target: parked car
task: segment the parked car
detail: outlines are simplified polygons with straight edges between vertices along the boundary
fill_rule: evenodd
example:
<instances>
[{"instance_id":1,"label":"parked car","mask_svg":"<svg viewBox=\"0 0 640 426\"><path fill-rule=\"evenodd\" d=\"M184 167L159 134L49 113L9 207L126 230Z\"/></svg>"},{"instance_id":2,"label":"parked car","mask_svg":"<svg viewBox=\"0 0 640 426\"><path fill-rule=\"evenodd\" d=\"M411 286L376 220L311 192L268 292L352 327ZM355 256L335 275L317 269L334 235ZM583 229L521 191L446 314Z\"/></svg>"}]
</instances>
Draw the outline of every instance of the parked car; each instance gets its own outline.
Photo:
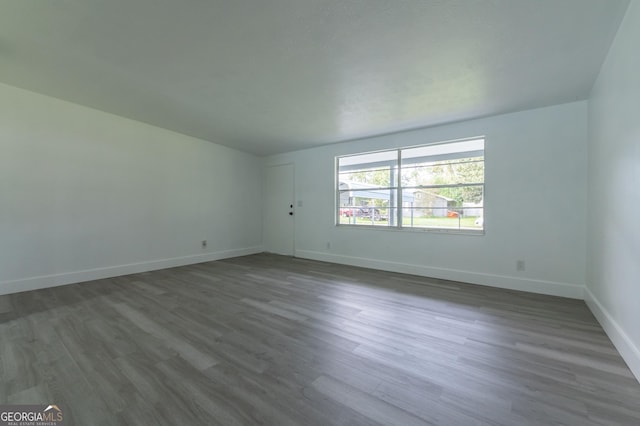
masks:
<instances>
[{"instance_id":1,"label":"parked car","mask_svg":"<svg viewBox=\"0 0 640 426\"><path fill-rule=\"evenodd\" d=\"M371 219L372 214L375 221L386 220L388 219L387 214L381 212L379 208L364 207L344 207L339 209L339 215L343 217L350 217L367 218Z\"/></svg>"},{"instance_id":2,"label":"parked car","mask_svg":"<svg viewBox=\"0 0 640 426\"><path fill-rule=\"evenodd\" d=\"M364 207L359 209L356 213L358 217L373 219L375 221L387 220L388 219L387 215L382 213L378 208Z\"/></svg>"},{"instance_id":3,"label":"parked car","mask_svg":"<svg viewBox=\"0 0 640 426\"><path fill-rule=\"evenodd\" d=\"M350 217L354 216L354 208L341 208L339 211L340 216L346 217Z\"/></svg>"}]
</instances>

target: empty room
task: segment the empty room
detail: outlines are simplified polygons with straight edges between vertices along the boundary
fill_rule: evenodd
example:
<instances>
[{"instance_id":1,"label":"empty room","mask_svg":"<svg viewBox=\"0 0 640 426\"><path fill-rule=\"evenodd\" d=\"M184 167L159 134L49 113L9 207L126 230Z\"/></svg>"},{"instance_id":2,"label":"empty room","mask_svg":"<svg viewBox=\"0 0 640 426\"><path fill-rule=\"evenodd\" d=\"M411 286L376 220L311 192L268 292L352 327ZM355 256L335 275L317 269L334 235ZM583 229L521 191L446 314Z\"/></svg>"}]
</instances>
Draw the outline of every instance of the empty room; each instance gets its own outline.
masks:
<instances>
[{"instance_id":1,"label":"empty room","mask_svg":"<svg viewBox=\"0 0 640 426\"><path fill-rule=\"evenodd\" d=\"M0 0L0 425L640 425L640 0L255 0L180 2L141 0Z\"/></svg>"}]
</instances>

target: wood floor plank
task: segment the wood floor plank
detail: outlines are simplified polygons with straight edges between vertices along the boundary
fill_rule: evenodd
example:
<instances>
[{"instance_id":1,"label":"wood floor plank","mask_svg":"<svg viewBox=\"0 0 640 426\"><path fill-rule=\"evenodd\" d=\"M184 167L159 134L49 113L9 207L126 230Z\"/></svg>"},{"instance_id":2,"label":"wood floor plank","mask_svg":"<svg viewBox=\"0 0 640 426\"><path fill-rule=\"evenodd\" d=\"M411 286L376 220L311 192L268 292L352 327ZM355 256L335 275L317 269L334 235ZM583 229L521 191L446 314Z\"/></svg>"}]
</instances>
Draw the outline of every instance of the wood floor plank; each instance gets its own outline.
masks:
<instances>
[{"instance_id":1,"label":"wood floor plank","mask_svg":"<svg viewBox=\"0 0 640 426\"><path fill-rule=\"evenodd\" d=\"M310 384L327 397L344 405L380 424L397 426L424 425L425 420L380 399L368 393L360 391L339 380L329 376L322 375Z\"/></svg>"},{"instance_id":2,"label":"wood floor plank","mask_svg":"<svg viewBox=\"0 0 640 426\"><path fill-rule=\"evenodd\" d=\"M0 296L0 403L57 403L64 407L68 424L117 425L160 424L211 425L348 425L397 424L498 425L531 424L603 425L640 424L640 386L585 304L581 301L266 254L260 254L22 293Z\"/></svg>"}]
</instances>

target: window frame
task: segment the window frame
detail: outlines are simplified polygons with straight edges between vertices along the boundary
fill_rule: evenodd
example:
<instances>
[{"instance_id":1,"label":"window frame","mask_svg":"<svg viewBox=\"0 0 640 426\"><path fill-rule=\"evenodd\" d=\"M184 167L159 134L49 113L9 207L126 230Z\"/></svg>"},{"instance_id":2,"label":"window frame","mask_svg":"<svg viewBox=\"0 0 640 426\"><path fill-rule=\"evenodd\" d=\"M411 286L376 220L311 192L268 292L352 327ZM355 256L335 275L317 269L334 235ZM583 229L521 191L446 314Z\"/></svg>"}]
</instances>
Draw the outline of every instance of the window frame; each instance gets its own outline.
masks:
<instances>
[{"instance_id":1,"label":"window frame","mask_svg":"<svg viewBox=\"0 0 640 426\"><path fill-rule=\"evenodd\" d=\"M352 229L370 229L389 231L443 233L473 235L485 235L486 229L485 217L486 175L486 135L478 136L409 146L348 154L335 156L334 161L335 177L334 190L334 223L336 227ZM390 204L395 203L393 207L388 207L390 222L392 209L396 209L395 216L395 224L386 226L362 224L341 223L341 203L340 160L345 158L362 156L372 154L391 153L396 152L397 176L395 186L371 188L377 190L390 190ZM418 148L438 146L477 140L482 140L483 144L482 152L483 172L482 182L429 185L402 185L402 179L403 166L402 157L403 151ZM403 225L403 191L407 189L426 188L440 188L471 187L480 185L482 193L482 214L483 222L481 228L453 228L429 226L416 227ZM445 153L444 155L452 155Z\"/></svg>"}]
</instances>

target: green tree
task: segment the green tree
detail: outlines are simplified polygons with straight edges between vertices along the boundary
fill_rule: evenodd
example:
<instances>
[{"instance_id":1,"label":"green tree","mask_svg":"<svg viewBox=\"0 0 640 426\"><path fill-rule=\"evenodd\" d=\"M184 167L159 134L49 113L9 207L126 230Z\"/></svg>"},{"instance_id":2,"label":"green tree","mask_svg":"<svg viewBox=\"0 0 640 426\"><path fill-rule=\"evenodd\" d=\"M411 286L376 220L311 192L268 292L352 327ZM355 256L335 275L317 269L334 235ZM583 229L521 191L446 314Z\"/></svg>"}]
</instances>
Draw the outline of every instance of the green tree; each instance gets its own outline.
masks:
<instances>
[{"instance_id":1,"label":"green tree","mask_svg":"<svg viewBox=\"0 0 640 426\"><path fill-rule=\"evenodd\" d=\"M372 185L383 187L390 187L390 168L386 168L384 169L376 169L366 170L350 173L349 178L351 181L356 182Z\"/></svg>"},{"instance_id":2,"label":"green tree","mask_svg":"<svg viewBox=\"0 0 640 426\"><path fill-rule=\"evenodd\" d=\"M477 158L466 158L453 161L443 161L426 164L421 167L417 168L411 177L416 178L416 185L444 185L461 184L484 183L484 160ZM480 203L483 198L483 190L482 186L469 186L467 187L443 188L434 189L433 192L445 197L455 200L456 205L460 206L464 202Z\"/></svg>"}]
</instances>

